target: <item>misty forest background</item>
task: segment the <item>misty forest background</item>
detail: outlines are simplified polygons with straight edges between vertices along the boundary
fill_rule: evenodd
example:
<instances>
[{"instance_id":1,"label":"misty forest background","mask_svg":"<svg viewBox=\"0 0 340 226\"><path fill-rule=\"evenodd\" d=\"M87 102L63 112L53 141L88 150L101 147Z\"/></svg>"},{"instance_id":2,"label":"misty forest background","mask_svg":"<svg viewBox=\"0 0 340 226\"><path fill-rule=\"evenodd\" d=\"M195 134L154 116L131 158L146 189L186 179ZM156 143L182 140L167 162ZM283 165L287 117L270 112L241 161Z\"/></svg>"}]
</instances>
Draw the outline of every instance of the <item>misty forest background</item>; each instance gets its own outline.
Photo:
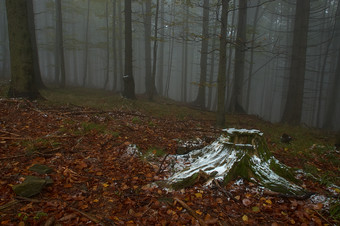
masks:
<instances>
[{"instance_id":1,"label":"misty forest background","mask_svg":"<svg viewBox=\"0 0 340 226\"><path fill-rule=\"evenodd\" d=\"M338 0L222 0L224 4L215 0L194 1L186 0L138 0L132 1L110 0L33 0L33 14L28 13L29 19L34 20L34 31L42 81L49 87L83 87L103 89L123 93L126 36L125 25L125 3L131 2L132 34L132 51L133 73L136 93L163 96L174 100L192 104L201 108L214 111L218 110L218 100L222 100L223 108L226 112L253 114L272 122L284 122L334 130L340 130L340 21L340 12ZM11 80L9 40L5 0L0 0L0 79ZM219 83L226 93L218 92Z\"/></svg>"}]
</instances>

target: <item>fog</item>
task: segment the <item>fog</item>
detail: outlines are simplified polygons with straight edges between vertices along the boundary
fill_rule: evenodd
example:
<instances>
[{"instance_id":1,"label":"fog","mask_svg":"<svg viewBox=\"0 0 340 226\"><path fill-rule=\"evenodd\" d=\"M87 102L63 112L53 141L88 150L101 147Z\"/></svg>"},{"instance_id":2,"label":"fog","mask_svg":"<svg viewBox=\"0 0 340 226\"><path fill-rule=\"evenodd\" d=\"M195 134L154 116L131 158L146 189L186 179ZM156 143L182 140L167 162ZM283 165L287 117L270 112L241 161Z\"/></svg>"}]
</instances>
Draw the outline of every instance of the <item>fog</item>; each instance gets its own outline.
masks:
<instances>
[{"instance_id":1,"label":"fog","mask_svg":"<svg viewBox=\"0 0 340 226\"><path fill-rule=\"evenodd\" d=\"M174 1L160 0L157 33L157 54L155 83L158 95L170 98L177 101L191 103L195 101L198 93L199 86L205 86L205 107L209 110L215 111L217 106L217 80L219 56L220 22L221 7L216 0L210 0L209 5L208 37L202 36L203 16L203 1ZM246 23L246 39L242 50L245 54L240 104L245 113L256 115L271 122L280 122L284 113L288 94L292 57L296 8L296 1L290 0L274 1L254 0L248 1ZM83 87L103 89L121 93L123 88L124 62L124 0L62 0L61 4L62 22L62 34L64 55L66 87ZM338 1L332 0L314 0L310 2L305 71L303 85L303 97L301 123L307 126L312 127L340 130L340 76L339 72L340 52L340 23ZM59 87L61 77L59 69L60 63L56 58L58 50L56 5L54 0L33 0L36 38L38 46L39 60L42 79L48 87ZM136 94L146 93L146 72L145 37L147 13L147 0L134 0L132 4L133 70ZM227 80L225 109L229 110L234 80L236 39L238 23L239 1L234 0L229 2L228 19L226 72ZM10 79L10 70L9 49L5 0L0 0L0 79ZM206 83L200 85L201 67L201 47L203 38L208 40ZM151 61L153 57L153 44L155 40L155 26L156 0L151 2Z\"/></svg>"}]
</instances>

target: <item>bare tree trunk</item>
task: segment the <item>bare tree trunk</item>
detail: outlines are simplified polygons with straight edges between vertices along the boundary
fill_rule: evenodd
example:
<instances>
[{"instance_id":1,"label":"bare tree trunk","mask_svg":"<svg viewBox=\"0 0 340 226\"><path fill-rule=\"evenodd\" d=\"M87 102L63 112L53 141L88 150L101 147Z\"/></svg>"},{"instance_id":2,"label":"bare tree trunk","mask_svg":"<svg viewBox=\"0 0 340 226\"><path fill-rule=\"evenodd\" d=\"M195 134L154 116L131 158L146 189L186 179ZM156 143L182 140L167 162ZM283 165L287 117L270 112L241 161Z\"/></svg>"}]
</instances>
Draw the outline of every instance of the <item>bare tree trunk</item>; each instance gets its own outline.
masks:
<instances>
[{"instance_id":1,"label":"bare tree trunk","mask_svg":"<svg viewBox=\"0 0 340 226\"><path fill-rule=\"evenodd\" d=\"M293 124L299 124L301 120L302 112L303 99L304 89L304 83L306 60L306 56L308 32L309 19L310 5L310 0L297 0L296 11L296 16L294 26L294 33L292 51L292 55L290 72L290 76L287 100L284 112L282 119L282 122Z\"/></svg>"},{"instance_id":2,"label":"bare tree trunk","mask_svg":"<svg viewBox=\"0 0 340 226\"><path fill-rule=\"evenodd\" d=\"M124 97L130 99L135 99L135 86L133 74L133 64L132 43L132 20L131 16L132 12L131 7L131 1L133 0L126 0L125 3L125 11L124 9L125 17L125 70L123 78L124 85L123 94Z\"/></svg>"},{"instance_id":3,"label":"bare tree trunk","mask_svg":"<svg viewBox=\"0 0 340 226\"><path fill-rule=\"evenodd\" d=\"M66 84L65 71L64 49L63 44L63 26L62 15L61 0L56 0L56 61L55 65L56 69L56 74L55 74L58 85L62 88L64 88Z\"/></svg>"},{"instance_id":4,"label":"bare tree trunk","mask_svg":"<svg viewBox=\"0 0 340 226\"><path fill-rule=\"evenodd\" d=\"M247 95L246 103L247 111L248 113L249 111L250 105L249 107L250 100L252 77L253 68L254 60L254 55L255 41L255 37L257 28L257 24L259 11L259 5L261 1L262 0L258 0L256 9L253 21L253 25L252 29L253 29L251 41L251 47L250 58L248 76Z\"/></svg>"},{"instance_id":5,"label":"bare tree trunk","mask_svg":"<svg viewBox=\"0 0 340 226\"><path fill-rule=\"evenodd\" d=\"M105 90L108 85L109 81L110 61L110 53L109 36L109 22L108 5L108 0L106 2L105 10L106 26L106 77L104 85L104 88Z\"/></svg>"},{"instance_id":6,"label":"bare tree trunk","mask_svg":"<svg viewBox=\"0 0 340 226\"><path fill-rule=\"evenodd\" d=\"M164 66L164 28L165 30L164 21L164 1L162 0L161 3L161 24L160 37L161 41L160 46L159 60L158 73L158 91L159 95L163 95L163 84Z\"/></svg>"},{"instance_id":7,"label":"bare tree trunk","mask_svg":"<svg viewBox=\"0 0 340 226\"><path fill-rule=\"evenodd\" d=\"M150 0L144 0L145 4L144 23L144 43L145 51L144 49L145 59L145 84L146 94L150 95L149 93L151 89L151 22L152 16L151 5L152 1Z\"/></svg>"},{"instance_id":8,"label":"bare tree trunk","mask_svg":"<svg viewBox=\"0 0 340 226\"><path fill-rule=\"evenodd\" d=\"M117 40L116 35L116 10L117 12L116 5L117 0L113 0L113 6L112 27L112 39L113 57L113 90L115 91L117 88L117 80L118 76L117 71L117 51L116 44Z\"/></svg>"},{"instance_id":9,"label":"bare tree trunk","mask_svg":"<svg viewBox=\"0 0 340 226\"><path fill-rule=\"evenodd\" d=\"M159 0L157 0L156 5L155 24L155 28L154 33L155 33L154 37L153 56L153 63L150 88L149 95L149 100L152 100L154 95L157 93L155 85L156 70L157 56L158 38L158 23L159 5Z\"/></svg>"},{"instance_id":10,"label":"bare tree trunk","mask_svg":"<svg viewBox=\"0 0 340 226\"><path fill-rule=\"evenodd\" d=\"M84 59L84 69L83 86L87 85L86 84L86 83L88 75L88 42L89 30L89 26L90 8L90 0L88 0L87 9L86 27L85 36L85 42Z\"/></svg>"},{"instance_id":11,"label":"bare tree trunk","mask_svg":"<svg viewBox=\"0 0 340 226\"><path fill-rule=\"evenodd\" d=\"M33 50L33 54L34 74L34 81L38 89L39 88L46 88L46 87L43 82L41 76L41 74L39 62L39 58L37 44L36 40L35 21L34 11L33 4L33 0L28 0L27 3L28 17L28 21L31 38L31 41Z\"/></svg>"},{"instance_id":12,"label":"bare tree trunk","mask_svg":"<svg viewBox=\"0 0 340 226\"><path fill-rule=\"evenodd\" d=\"M6 0L6 8L8 25L9 43L10 50L11 70L11 81L9 90L8 95L11 97L22 97L24 98L35 99L41 96L34 82L34 75L33 56L31 38L28 21L27 8L27 0Z\"/></svg>"},{"instance_id":13,"label":"bare tree trunk","mask_svg":"<svg viewBox=\"0 0 340 226\"><path fill-rule=\"evenodd\" d=\"M246 37L247 15L247 0L239 0L238 20L237 29L236 45L235 52L235 62L234 81L234 85L231 98L231 112L245 112L242 106L242 90L244 79L245 56L246 46Z\"/></svg>"},{"instance_id":14,"label":"bare tree trunk","mask_svg":"<svg viewBox=\"0 0 340 226\"><path fill-rule=\"evenodd\" d=\"M194 104L199 106L201 109L205 109L206 88L206 83L207 83L206 79L207 73L207 58L208 54L209 34L209 28L208 30L209 24L209 0L204 0L203 7L203 13L202 34L201 50L200 69L200 78L198 94L195 101L194 100Z\"/></svg>"},{"instance_id":15,"label":"bare tree trunk","mask_svg":"<svg viewBox=\"0 0 340 226\"><path fill-rule=\"evenodd\" d=\"M189 8L188 4L185 4L184 8L185 14L184 22L183 33L182 60L182 72L181 79L182 77L181 90L181 100L182 102L186 102L187 100L187 87L188 59L188 37L189 27L188 22Z\"/></svg>"},{"instance_id":16,"label":"bare tree trunk","mask_svg":"<svg viewBox=\"0 0 340 226\"><path fill-rule=\"evenodd\" d=\"M218 81L218 91L217 89L218 96L216 125L220 127L224 127L225 123L225 104L226 82L226 50L227 40L226 33L227 35L228 10L229 0L224 0L226 1L222 1L222 9L221 22L220 43L220 56L219 61L218 78L217 83Z\"/></svg>"}]
</instances>

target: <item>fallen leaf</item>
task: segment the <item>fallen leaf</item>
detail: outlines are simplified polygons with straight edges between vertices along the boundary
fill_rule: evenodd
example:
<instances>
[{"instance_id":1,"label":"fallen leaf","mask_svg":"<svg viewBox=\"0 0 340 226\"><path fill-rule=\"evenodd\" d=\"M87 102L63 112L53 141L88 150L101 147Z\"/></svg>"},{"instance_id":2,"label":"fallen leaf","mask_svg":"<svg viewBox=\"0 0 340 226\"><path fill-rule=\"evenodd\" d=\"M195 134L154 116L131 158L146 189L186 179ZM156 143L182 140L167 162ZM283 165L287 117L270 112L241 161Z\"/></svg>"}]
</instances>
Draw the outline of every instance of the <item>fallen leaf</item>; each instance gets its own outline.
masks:
<instances>
[{"instance_id":1,"label":"fallen leaf","mask_svg":"<svg viewBox=\"0 0 340 226\"><path fill-rule=\"evenodd\" d=\"M200 193L195 193L196 198L202 198L202 194Z\"/></svg>"},{"instance_id":2,"label":"fallen leaf","mask_svg":"<svg viewBox=\"0 0 340 226\"><path fill-rule=\"evenodd\" d=\"M195 211L195 212L200 215L202 215L202 211L198 210Z\"/></svg>"},{"instance_id":3,"label":"fallen leaf","mask_svg":"<svg viewBox=\"0 0 340 226\"><path fill-rule=\"evenodd\" d=\"M59 219L59 221L66 221L74 218L78 216L77 215L76 213L72 213L70 214L69 214Z\"/></svg>"},{"instance_id":4,"label":"fallen leaf","mask_svg":"<svg viewBox=\"0 0 340 226\"><path fill-rule=\"evenodd\" d=\"M258 206L254 206L253 208L252 206L252 211L256 213L260 212L260 208Z\"/></svg>"},{"instance_id":5,"label":"fallen leaf","mask_svg":"<svg viewBox=\"0 0 340 226\"><path fill-rule=\"evenodd\" d=\"M250 199L245 198L245 199L242 200L242 202L244 206L248 206L252 203Z\"/></svg>"},{"instance_id":6,"label":"fallen leaf","mask_svg":"<svg viewBox=\"0 0 340 226\"><path fill-rule=\"evenodd\" d=\"M243 215L242 219L244 222L248 222L248 220L249 220L247 215Z\"/></svg>"}]
</instances>

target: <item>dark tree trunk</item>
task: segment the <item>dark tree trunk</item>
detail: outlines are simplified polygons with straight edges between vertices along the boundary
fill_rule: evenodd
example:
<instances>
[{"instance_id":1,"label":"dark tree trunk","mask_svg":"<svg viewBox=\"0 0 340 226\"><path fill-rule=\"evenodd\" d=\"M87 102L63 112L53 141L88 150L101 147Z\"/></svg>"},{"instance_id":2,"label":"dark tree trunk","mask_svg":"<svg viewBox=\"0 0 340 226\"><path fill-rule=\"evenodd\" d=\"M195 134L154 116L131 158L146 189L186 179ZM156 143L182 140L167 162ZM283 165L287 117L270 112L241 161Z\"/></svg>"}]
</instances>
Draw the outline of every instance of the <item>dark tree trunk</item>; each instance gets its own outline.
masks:
<instances>
[{"instance_id":1,"label":"dark tree trunk","mask_svg":"<svg viewBox=\"0 0 340 226\"><path fill-rule=\"evenodd\" d=\"M63 44L63 31L61 1L62 0L56 0L56 62L55 66L56 68L56 72L55 76L59 86L63 88L64 88L66 84L65 71L64 49Z\"/></svg>"},{"instance_id":2,"label":"dark tree trunk","mask_svg":"<svg viewBox=\"0 0 340 226\"><path fill-rule=\"evenodd\" d=\"M306 60L307 41L308 35L309 16L310 8L310 0L297 0L295 19L294 26L294 32L293 41L291 62L289 80L288 93L284 113L282 118L282 122L293 124L299 124L301 120L302 112L303 99L304 89L304 83Z\"/></svg>"},{"instance_id":3,"label":"dark tree trunk","mask_svg":"<svg viewBox=\"0 0 340 226\"><path fill-rule=\"evenodd\" d=\"M150 95L149 93L151 90L152 83L151 80L151 20L152 16L151 5L152 0L146 0L145 3L144 23L144 33L145 61L145 84L146 94Z\"/></svg>"},{"instance_id":4,"label":"dark tree trunk","mask_svg":"<svg viewBox=\"0 0 340 226\"><path fill-rule=\"evenodd\" d=\"M108 11L109 7L108 8L109 3L108 0L106 2L105 12L106 24L106 74L105 78L106 77L104 85L105 90L108 85L109 81L110 63L110 56L109 33L109 15Z\"/></svg>"},{"instance_id":5,"label":"dark tree trunk","mask_svg":"<svg viewBox=\"0 0 340 226\"><path fill-rule=\"evenodd\" d=\"M225 125L225 104L226 82L226 54L227 36L226 38L227 32L228 12L229 0L224 0L226 1L222 1L222 9L221 22L220 43L220 52L219 61L218 76L217 83L218 87L217 88L217 114L216 125L219 127L224 127Z\"/></svg>"},{"instance_id":6,"label":"dark tree trunk","mask_svg":"<svg viewBox=\"0 0 340 226\"><path fill-rule=\"evenodd\" d=\"M6 0L6 7L8 26L9 42L10 50L11 72L11 81L8 95L11 97L21 97L25 98L34 99L40 97L37 87L34 81L33 51L30 32L29 28L27 10L27 0Z\"/></svg>"},{"instance_id":7,"label":"dark tree trunk","mask_svg":"<svg viewBox=\"0 0 340 226\"><path fill-rule=\"evenodd\" d=\"M161 38L160 48L158 68L159 68L158 73L158 83L157 81L158 87L158 91L159 95L163 95L163 85L164 65L164 1L162 0L161 3L161 21L160 40Z\"/></svg>"},{"instance_id":8,"label":"dark tree trunk","mask_svg":"<svg viewBox=\"0 0 340 226\"><path fill-rule=\"evenodd\" d=\"M158 40L158 23L159 5L159 0L157 0L156 5L155 24L155 28L154 33L155 33L154 37L153 56L153 62L151 78L150 91L149 89L148 96L149 100L152 100L154 95L157 93L155 85L156 69L157 58Z\"/></svg>"},{"instance_id":9,"label":"dark tree trunk","mask_svg":"<svg viewBox=\"0 0 340 226\"><path fill-rule=\"evenodd\" d=\"M131 1L133 0L126 0L125 3L125 11L124 9L125 17L125 71L123 77L124 86L123 89L123 97L130 99L135 99L135 86L133 74L133 65L132 44L132 34L131 5Z\"/></svg>"},{"instance_id":10,"label":"dark tree trunk","mask_svg":"<svg viewBox=\"0 0 340 226\"><path fill-rule=\"evenodd\" d=\"M46 88L46 87L43 82L41 76L41 74L39 62L39 58L37 44L36 40L35 27L35 21L33 4L33 0L29 0L27 1L28 17L28 21L31 38L33 56L34 72L34 81L38 89L39 88Z\"/></svg>"},{"instance_id":11,"label":"dark tree trunk","mask_svg":"<svg viewBox=\"0 0 340 226\"><path fill-rule=\"evenodd\" d=\"M113 90L116 91L117 87L118 74L117 65L117 51L116 44L117 40L116 35L116 10L117 12L116 5L116 0L113 0L113 9L112 30L112 39L113 57Z\"/></svg>"},{"instance_id":12,"label":"dark tree trunk","mask_svg":"<svg viewBox=\"0 0 340 226\"><path fill-rule=\"evenodd\" d=\"M238 20L237 29L236 45L235 52L235 63L234 80L234 84L231 99L231 112L236 112L241 113L245 112L242 106L242 90L244 79L245 56L246 46L246 37L247 15L247 0L239 0Z\"/></svg>"},{"instance_id":13,"label":"dark tree trunk","mask_svg":"<svg viewBox=\"0 0 340 226\"><path fill-rule=\"evenodd\" d=\"M208 51L209 33L209 0L204 0L203 7L203 13L202 34L201 50L200 67L200 80L199 85L198 94L194 103L194 104L198 106L202 109L205 109L206 90L207 62Z\"/></svg>"},{"instance_id":14,"label":"dark tree trunk","mask_svg":"<svg viewBox=\"0 0 340 226\"><path fill-rule=\"evenodd\" d=\"M86 27L85 40L84 60L84 65L83 63L84 69L83 86L87 85L86 84L87 79L88 75L88 42L89 30L89 26L90 8L90 0L88 0L87 9Z\"/></svg>"}]
</instances>

